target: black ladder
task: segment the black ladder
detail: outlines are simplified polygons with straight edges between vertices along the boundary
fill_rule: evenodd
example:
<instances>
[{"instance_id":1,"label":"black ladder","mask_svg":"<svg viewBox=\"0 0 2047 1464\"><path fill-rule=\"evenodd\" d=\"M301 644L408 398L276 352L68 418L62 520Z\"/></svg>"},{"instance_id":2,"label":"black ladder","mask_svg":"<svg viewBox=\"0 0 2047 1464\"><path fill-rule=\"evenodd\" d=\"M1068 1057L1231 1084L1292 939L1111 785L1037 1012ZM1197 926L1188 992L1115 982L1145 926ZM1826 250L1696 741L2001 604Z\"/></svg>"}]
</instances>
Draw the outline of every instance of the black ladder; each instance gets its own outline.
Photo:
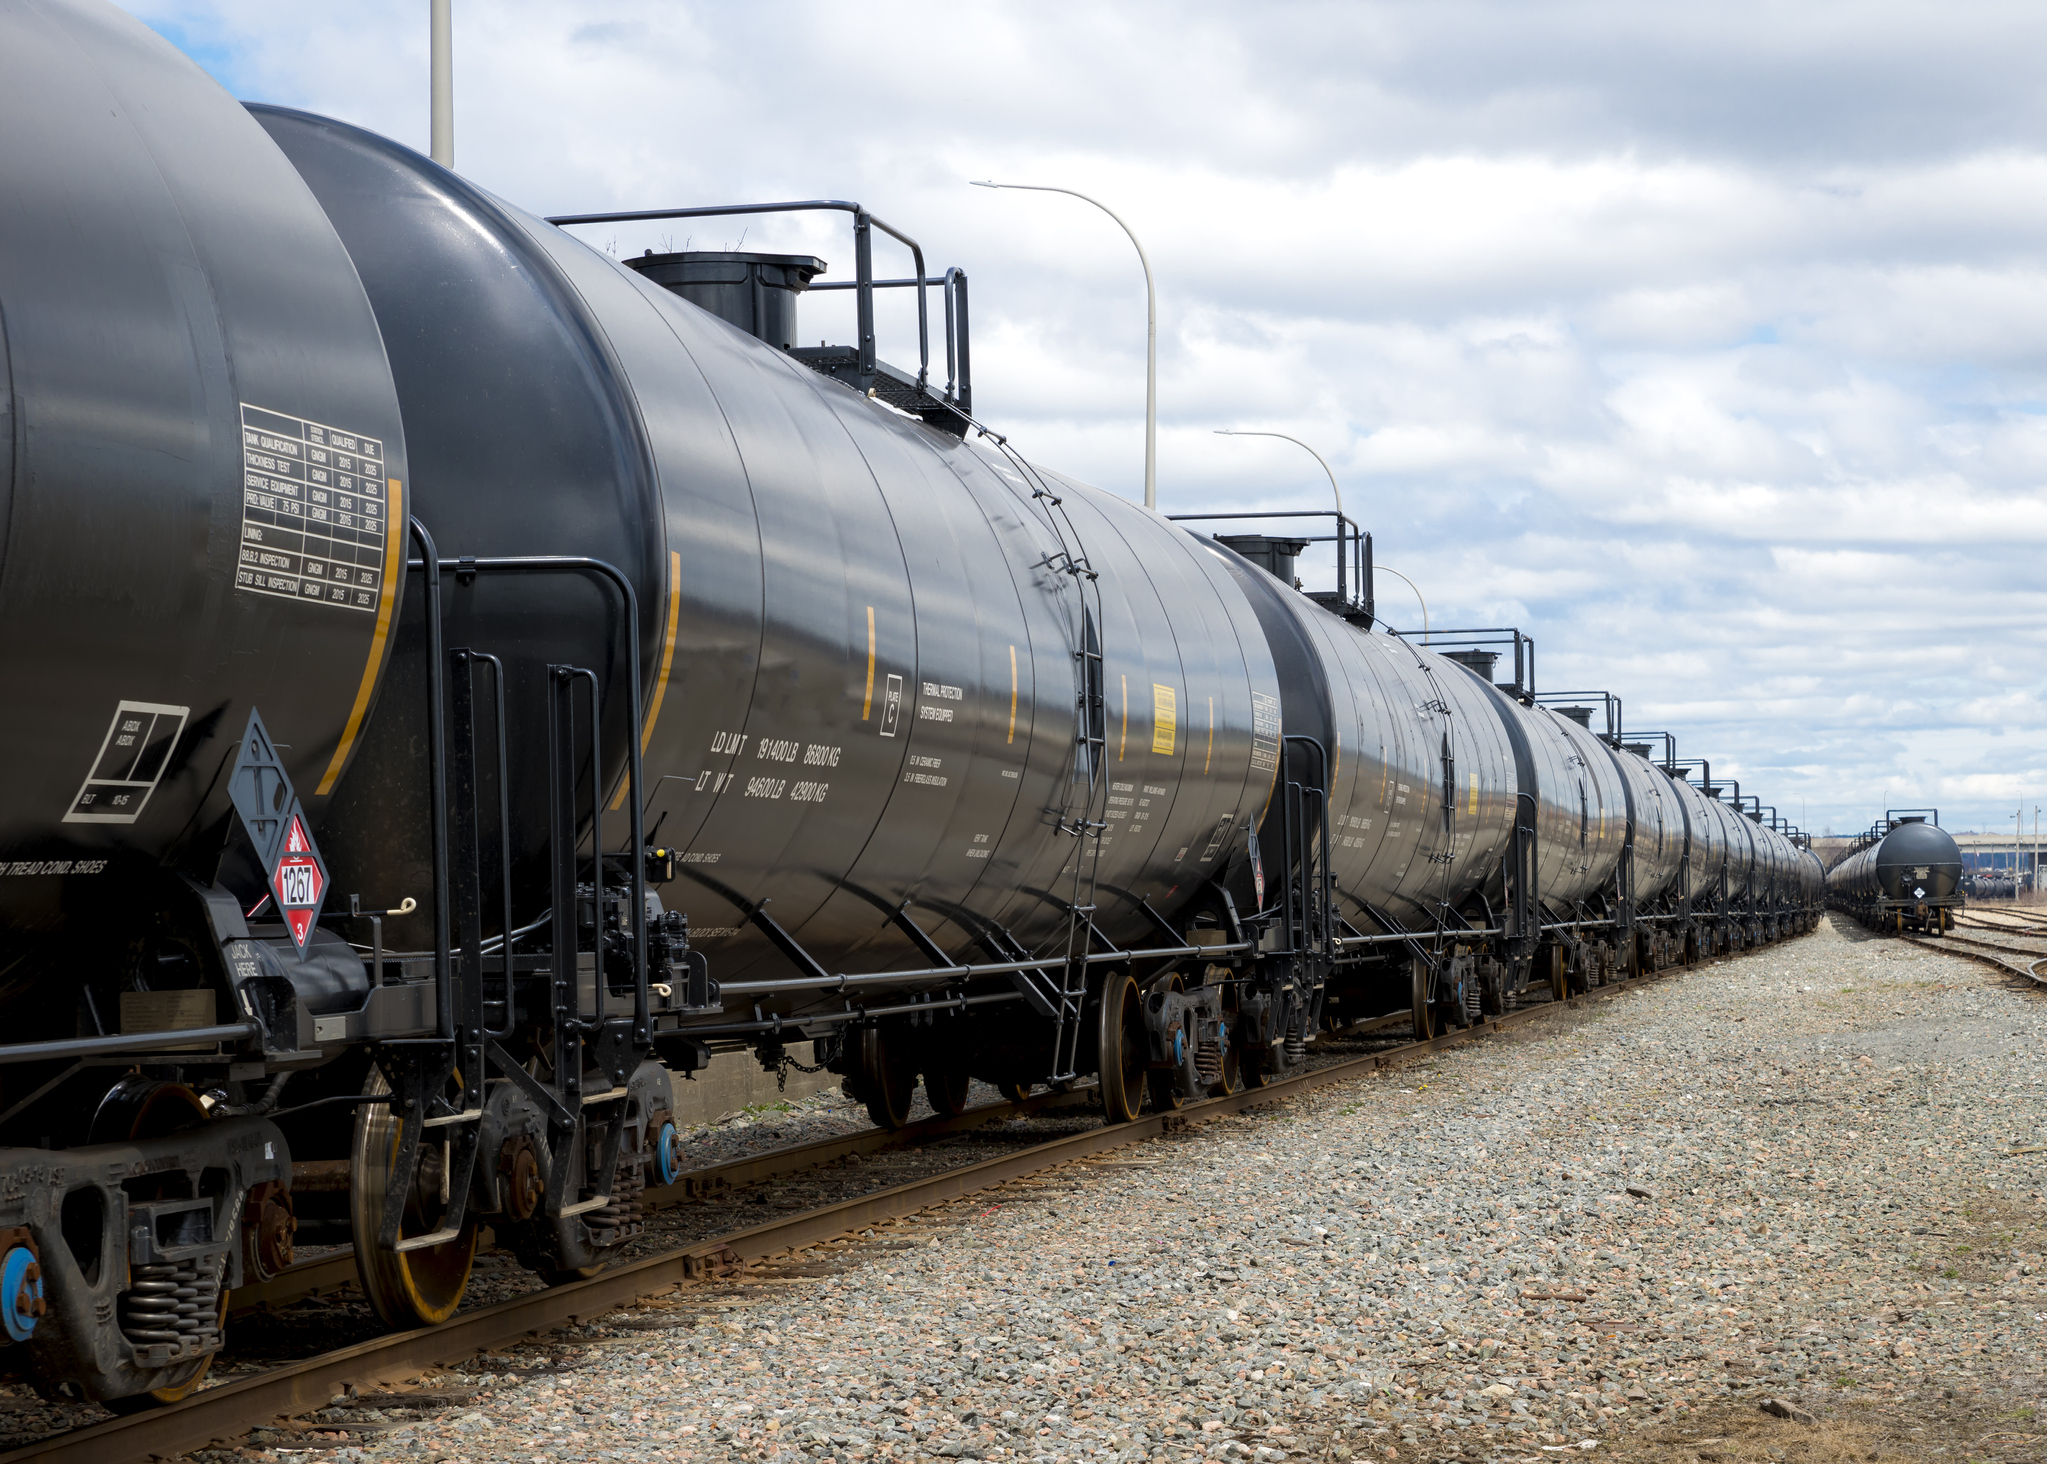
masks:
<instances>
[{"instance_id":1,"label":"black ladder","mask_svg":"<svg viewBox=\"0 0 2047 1464\"><path fill-rule=\"evenodd\" d=\"M1086 779L1076 812L1071 791L1064 806L1053 810L1057 831L1079 841L1072 861L1061 870L1072 878L1062 964L1053 972L1020 975L1014 979L1028 1001L1054 1024L1051 1080L1066 1081L1077 1075L1095 937L1096 889L1107 792L1104 765L1106 753L1105 660L1101 646L1102 607L1098 573L1092 569L1077 529L1063 503L1031 465L998 434L987 434L1030 488L1032 506L1060 546L1039 563L1067 577L1075 589L1070 626L1077 676L1074 790Z\"/></svg>"}]
</instances>

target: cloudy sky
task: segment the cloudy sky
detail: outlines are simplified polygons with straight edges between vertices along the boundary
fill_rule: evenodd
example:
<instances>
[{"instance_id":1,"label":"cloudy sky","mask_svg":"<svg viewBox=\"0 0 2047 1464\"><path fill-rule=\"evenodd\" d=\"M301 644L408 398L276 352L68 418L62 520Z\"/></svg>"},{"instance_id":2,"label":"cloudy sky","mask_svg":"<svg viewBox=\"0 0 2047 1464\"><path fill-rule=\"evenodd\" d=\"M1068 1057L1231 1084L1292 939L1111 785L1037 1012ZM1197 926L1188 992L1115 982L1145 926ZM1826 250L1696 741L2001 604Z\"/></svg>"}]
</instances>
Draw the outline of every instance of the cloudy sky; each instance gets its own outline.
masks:
<instances>
[{"instance_id":1,"label":"cloudy sky","mask_svg":"<svg viewBox=\"0 0 2047 1464\"><path fill-rule=\"evenodd\" d=\"M455 0L457 169L516 203L547 213L808 197L856 198L973 277L977 413L1038 459L1134 497L1142 487L1144 294L1135 254L1108 218L1071 198L968 188L978 178L1063 185L1102 197L1145 240L1159 284L1159 500L1164 511L1326 506L1327 479L1291 444L1214 436L1224 426L1289 432L1325 454L1384 562L1417 583L1434 626L1518 625L1537 638L1544 686L1614 690L1635 727L1664 729L1813 832L1859 828L1887 806L1938 804L1949 827L1993 830L2047 802L2047 593L2047 88L2047 6L1997 3L1508 3L871 5L630 0ZM321 111L427 146L426 0L127 0L238 96ZM851 274L850 237L790 219L585 233L601 247L800 248ZM1384 577L1379 606L1402 630L1422 623L1414 594ZM914 362L914 329L889 318L883 356ZM820 336L846 337L822 307L805 315Z\"/></svg>"}]
</instances>

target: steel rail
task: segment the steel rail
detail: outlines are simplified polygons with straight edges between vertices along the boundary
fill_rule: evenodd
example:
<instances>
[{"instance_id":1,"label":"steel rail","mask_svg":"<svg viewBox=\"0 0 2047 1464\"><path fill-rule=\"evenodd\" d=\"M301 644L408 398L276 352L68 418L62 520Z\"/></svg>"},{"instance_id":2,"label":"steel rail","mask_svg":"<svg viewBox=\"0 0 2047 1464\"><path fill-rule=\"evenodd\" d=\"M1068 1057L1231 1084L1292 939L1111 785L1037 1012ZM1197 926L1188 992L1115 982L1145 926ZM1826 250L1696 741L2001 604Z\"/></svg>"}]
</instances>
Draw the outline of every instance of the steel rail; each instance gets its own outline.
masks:
<instances>
[{"instance_id":1,"label":"steel rail","mask_svg":"<svg viewBox=\"0 0 2047 1464\"><path fill-rule=\"evenodd\" d=\"M1095 1085L1088 1083L1066 1090L1031 1095L1022 1100L979 1105L954 1116L937 1116L894 1130L871 1128L832 1138L781 1147L683 1173L668 1185L650 1187L642 1198L647 1210L657 1210L725 1191L814 1169L850 1157L911 1148L968 1132L994 1122L1092 1103ZM338 1253L298 1263L266 1280L237 1288L231 1293L230 1317L279 1308L357 1283L358 1272L352 1247ZM1320 1034L1325 1041L1360 1036L1409 1021L1412 1013L1402 1011L1360 1021ZM488 1249L495 1241L488 1225L479 1234L479 1248Z\"/></svg>"},{"instance_id":2,"label":"steel rail","mask_svg":"<svg viewBox=\"0 0 2047 1464\"><path fill-rule=\"evenodd\" d=\"M1969 919L1955 921L1956 928L1967 928L2030 938L2047 937L2047 926L2033 923L2009 924L1997 921Z\"/></svg>"},{"instance_id":3,"label":"steel rail","mask_svg":"<svg viewBox=\"0 0 2047 1464\"><path fill-rule=\"evenodd\" d=\"M1923 948L1981 962L2004 972L2018 974L2042 985L2047 985L2047 976L2043 976L2039 968L2047 959L2047 954L2004 946L1950 934L1939 937L1924 936L1906 931L1901 938ZM1956 945L1979 947L1981 950L1955 949ZM2006 957L2015 957L2024 962L2023 966Z\"/></svg>"},{"instance_id":4,"label":"steel rail","mask_svg":"<svg viewBox=\"0 0 2047 1464\"><path fill-rule=\"evenodd\" d=\"M1125 1123L1093 1128L1008 1154L749 1228L699 1240L571 1284L540 1290L459 1315L440 1326L392 1334L223 1383L172 1405L57 1434L0 1455L0 1464L139 1464L205 1447L239 1442L251 1428L272 1425L272 1420L326 1407L343 1384L388 1383L489 1351L668 1292L707 1273L791 1252L968 1196L1058 1166L1156 1138L1185 1126L1284 1101L1568 1010L1578 1009L1727 958L1611 982L1589 992L1550 1000L1424 1041L1417 1041Z\"/></svg>"},{"instance_id":5,"label":"steel rail","mask_svg":"<svg viewBox=\"0 0 2047 1464\"><path fill-rule=\"evenodd\" d=\"M956 1116L936 1116L894 1130L871 1128L836 1137L776 1148L683 1173L668 1185L649 1187L642 1200L648 1210L656 1210L741 1187L811 1170L847 1158L916 1147L966 1133L995 1122L1094 1102L1095 1088L1091 1082L1063 1092L1050 1091L1017 1100L978 1105ZM358 1273L352 1247L338 1253L299 1263L266 1280L237 1288L231 1293L230 1317L276 1309L357 1283ZM1351 1023L1319 1035L1324 1041L1356 1037L1410 1021L1411 1012L1402 1011ZM479 1249L487 1249L495 1240L487 1225L479 1237Z\"/></svg>"},{"instance_id":6,"label":"steel rail","mask_svg":"<svg viewBox=\"0 0 2047 1464\"><path fill-rule=\"evenodd\" d=\"M836 1137L780 1147L682 1173L670 1184L648 1187L642 1200L647 1210L659 1210L738 1187L796 1174L850 1157L921 1146L1011 1118L1082 1105L1093 1100L1092 1084L1063 1092L1045 1092L1020 1100L978 1105L954 1116L936 1116L893 1130L871 1128ZM357 1282L358 1273L352 1247L340 1253L295 1264L267 1280L238 1288L231 1293L230 1317L280 1307ZM494 1240L485 1226L478 1248L487 1248Z\"/></svg>"}]
</instances>

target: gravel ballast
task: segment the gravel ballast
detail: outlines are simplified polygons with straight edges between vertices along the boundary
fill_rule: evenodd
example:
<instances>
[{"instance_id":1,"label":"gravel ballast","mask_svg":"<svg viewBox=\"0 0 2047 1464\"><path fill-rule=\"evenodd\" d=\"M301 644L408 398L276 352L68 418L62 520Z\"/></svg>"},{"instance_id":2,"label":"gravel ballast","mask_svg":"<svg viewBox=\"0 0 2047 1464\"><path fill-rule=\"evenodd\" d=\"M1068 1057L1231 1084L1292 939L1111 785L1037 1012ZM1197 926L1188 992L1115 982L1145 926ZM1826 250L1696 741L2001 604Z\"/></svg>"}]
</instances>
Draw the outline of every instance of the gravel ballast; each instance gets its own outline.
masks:
<instances>
[{"instance_id":1,"label":"gravel ballast","mask_svg":"<svg viewBox=\"0 0 2047 1464\"><path fill-rule=\"evenodd\" d=\"M1816 934L1654 984L1490 1040L1084 1162L791 1260L794 1273L702 1284L425 1385L481 1388L430 1409L340 1407L302 1422L365 1433L327 1458L466 1460L752 1459L1444 1459L1668 1454L1672 1459L1798 1458L1828 1438L1866 1456L2040 1457L2045 1236L2037 1226L2038 1132L2046 1016L2037 997L1984 968L1830 918Z\"/></svg>"}]
</instances>

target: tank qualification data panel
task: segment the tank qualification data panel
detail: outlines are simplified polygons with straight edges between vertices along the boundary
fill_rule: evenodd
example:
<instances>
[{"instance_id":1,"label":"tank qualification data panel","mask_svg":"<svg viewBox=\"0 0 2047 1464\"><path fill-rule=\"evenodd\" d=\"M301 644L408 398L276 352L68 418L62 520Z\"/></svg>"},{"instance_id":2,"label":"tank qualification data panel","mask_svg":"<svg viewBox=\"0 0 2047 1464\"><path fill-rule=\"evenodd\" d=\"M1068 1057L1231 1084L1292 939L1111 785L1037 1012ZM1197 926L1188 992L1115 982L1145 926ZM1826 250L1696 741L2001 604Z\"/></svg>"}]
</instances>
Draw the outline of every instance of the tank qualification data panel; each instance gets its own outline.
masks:
<instances>
[{"instance_id":1,"label":"tank qualification data panel","mask_svg":"<svg viewBox=\"0 0 2047 1464\"><path fill-rule=\"evenodd\" d=\"M384 570L388 501L382 440L245 404L241 404L243 448L243 514L236 582L239 589L373 612L378 608Z\"/></svg>"}]
</instances>

